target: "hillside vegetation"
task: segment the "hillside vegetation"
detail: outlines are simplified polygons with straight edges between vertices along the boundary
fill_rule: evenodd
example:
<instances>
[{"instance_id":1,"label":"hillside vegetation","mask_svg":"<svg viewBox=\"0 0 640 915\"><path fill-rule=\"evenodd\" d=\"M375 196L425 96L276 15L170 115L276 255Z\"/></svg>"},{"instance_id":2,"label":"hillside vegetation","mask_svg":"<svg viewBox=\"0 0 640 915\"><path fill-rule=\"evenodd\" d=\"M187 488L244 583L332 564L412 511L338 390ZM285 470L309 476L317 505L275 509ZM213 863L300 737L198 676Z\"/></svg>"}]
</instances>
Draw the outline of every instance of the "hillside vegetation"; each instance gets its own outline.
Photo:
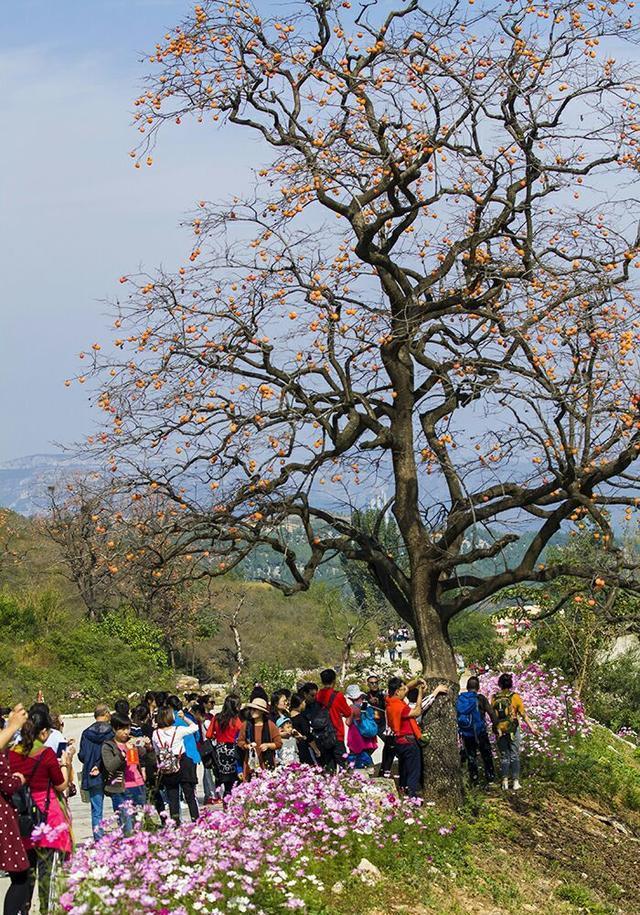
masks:
<instances>
[{"instance_id":1,"label":"hillside vegetation","mask_svg":"<svg viewBox=\"0 0 640 915\"><path fill-rule=\"evenodd\" d=\"M381 871L381 879L371 888L332 896L324 908L311 909L314 915L388 915L401 912L415 915L495 915L534 913L545 915L634 915L638 912L637 877L640 866L640 750L597 726L591 735L578 741L563 762L550 764L543 776L528 775L522 793L476 793L469 795L463 815L440 822L427 846L415 842L407 826L406 835L399 834L395 849L378 849L373 841L366 852ZM349 886L350 872L345 868L332 876Z\"/></svg>"},{"instance_id":2,"label":"hillside vegetation","mask_svg":"<svg viewBox=\"0 0 640 915\"><path fill-rule=\"evenodd\" d=\"M145 618L115 596L112 607L100 620L89 620L75 585L68 577L57 546L48 538L42 523L3 510L0 528L0 671L3 701L19 700L30 702L41 687L52 703L68 711L90 708L95 701L171 683L179 672L195 673L204 681L225 682L234 666L234 640L228 622L233 611L243 598L242 608L237 621L245 664L245 678L265 664L275 668L310 670L340 661L341 645L328 621L326 607L330 588L321 583L292 600L267 585L230 576L212 581L197 613L165 631L160 620ZM375 639L375 631L361 633L360 647Z\"/></svg>"}]
</instances>

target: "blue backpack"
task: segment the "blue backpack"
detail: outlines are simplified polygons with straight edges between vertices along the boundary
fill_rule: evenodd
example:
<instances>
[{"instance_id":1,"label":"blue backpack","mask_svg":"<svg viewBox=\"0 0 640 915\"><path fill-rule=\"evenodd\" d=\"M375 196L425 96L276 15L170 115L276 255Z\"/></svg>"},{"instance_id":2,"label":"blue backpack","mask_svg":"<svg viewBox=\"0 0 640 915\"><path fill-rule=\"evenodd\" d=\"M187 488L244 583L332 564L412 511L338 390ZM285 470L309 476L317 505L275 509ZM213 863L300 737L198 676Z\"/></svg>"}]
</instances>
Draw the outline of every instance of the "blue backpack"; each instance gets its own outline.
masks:
<instances>
[{"instance_id":1,"label":"blue backpack","mask_svg":"<svg viewBox=\"0 0 640 915\"><path fill-rule=\"evenodd\" d=\"M460 734L467 737L476 736L484 732L486 728L484 717L480 712L478 702L478 694L472 691L467 691L459 694L456 704L457 720L458 729Z\"/></svg>"},{"instance_id":2,"label":"blue backpack","mask_svg":"<svg viewBox=\"0 0 640 915\"><path fill-rule=\"evenodd\" d=\"M360 734L363 738L370 739L378 736L378 728L377 723L374 717L375 710L372 706L368 705L361 710L360 718L356 721L356 725Z\"/></svg>"}]
</instances>

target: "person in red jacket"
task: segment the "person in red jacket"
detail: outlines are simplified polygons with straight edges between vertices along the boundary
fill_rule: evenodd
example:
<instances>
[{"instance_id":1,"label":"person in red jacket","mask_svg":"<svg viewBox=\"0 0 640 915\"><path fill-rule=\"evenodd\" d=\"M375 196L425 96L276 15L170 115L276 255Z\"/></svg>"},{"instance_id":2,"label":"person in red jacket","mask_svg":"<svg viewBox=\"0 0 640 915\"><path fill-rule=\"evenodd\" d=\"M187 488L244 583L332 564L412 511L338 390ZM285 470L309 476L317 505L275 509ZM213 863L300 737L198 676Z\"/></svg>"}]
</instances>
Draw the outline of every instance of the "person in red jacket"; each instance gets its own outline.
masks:
<instances>
[{"instance_id":1,"label":"person in red jacket","mask_svg":"<svg viewBox=\"0 0 640 915\"><path fill-rule=\"evenodd\" d=\"M448 686L440 683L428 697L423 696L426 684L421 678L417 682L418 692L415 704L412 708L406 701L408 686L398 677L391 677L388 683L388 695L386 699L386 714L388 726L392 729L395 736L395 749L399 764L399 786L402 792L411 797L417 797L422 779L422 756L420 746L421 730L417 721L437 696L448 692Z\"/></svg>"},{"instance_id":2,"label":"person in red jacket","mask_svg":"<svg viewBox=\"0 0 640 915\"><path fill-rule=\"evenodd\" d=\"M321 672L320 676L322 687L317 693L316 701L328 711L331 723L335 731L337 743L331 753L331 758L325 761L326 768L335 770L336 766L344 767L346 763L347 753L345 742L345 720L351 717L351 709L343 693L335 689L337 676L335 669L326 669Z\"/></svg>"},{"instance_id":3,"label":"person in red jacket","mask_svg":"<svg viewBox=\"0 0 640 915\"><path fill-rule=\"evenodd\" d=\"M213 769L217 798L220 799L230 793L237 782L239 777L236 761L236 743L242 724L240 699L232 694L226 697L220 712L212 716L206 734L207 739L212 740L215 744Z\"/></svg>"}]
</instances>

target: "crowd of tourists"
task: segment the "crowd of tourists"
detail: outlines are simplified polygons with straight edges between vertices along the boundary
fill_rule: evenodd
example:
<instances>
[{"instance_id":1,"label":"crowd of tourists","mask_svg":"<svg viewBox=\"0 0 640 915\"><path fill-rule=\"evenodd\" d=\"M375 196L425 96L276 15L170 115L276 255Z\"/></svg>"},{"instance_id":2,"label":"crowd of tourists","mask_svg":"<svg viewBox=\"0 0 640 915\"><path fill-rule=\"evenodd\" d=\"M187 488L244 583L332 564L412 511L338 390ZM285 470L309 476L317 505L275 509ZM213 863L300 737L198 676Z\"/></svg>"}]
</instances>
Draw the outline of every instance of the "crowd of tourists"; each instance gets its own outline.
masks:
<instances>
[{"instance_id":1,"label":"crowd of tourists","mask_svg":"<svg viewBox=\"0 0 640 915\"><path fill-rule=\"evenodd\" d=\"M94 723L83 731L77 753L81 768L79 790L90 805L93 836L98 841L103 833L107 797L125 835L132 833L135 818L144 808L178 824L187 816L193 821L200 816L199 794L205 805L221 804L238 782L250 780L260 770L294 763L320 767L329 773L341 768L367 769L383 778L392 778L397 760L399 791L416 798L424 781L421 746L429 731L429 709L450 687L441 683L429 692L423 678L407 682L392 676L382 689L379 677L372 673L364 683L351 683L344 692L337 688L337 672L326 668L317 682L302 682L294 692L282 687L271 695L257 682L245 702L235 692L227 695L218 710L212 696L188 693L184 697L151 690L135 704L124 698L115 702L113 710L103 703L95 707ZM23 915L29 911L37 880L41 912L47 912L53 903L55 867L72 852L73 838L67 798L77 792L73 763L76 747L64 738L61 721L53 718L47 705L38 701L28 711L20 704L8 713L0 734L0 867L12 880L5 900L4 915ZM471 784L479 784L478 753L489 785L496 779L488 726L494 730L500 762L503 789L519 790L521 722L534 729L509 674L501 675L497 694L490 699L479 692L479 680L472 676L456 701L461 752L467 763ZM373 755L381 747L381 762L375 771Z\"/></svg>"}]
</instances>

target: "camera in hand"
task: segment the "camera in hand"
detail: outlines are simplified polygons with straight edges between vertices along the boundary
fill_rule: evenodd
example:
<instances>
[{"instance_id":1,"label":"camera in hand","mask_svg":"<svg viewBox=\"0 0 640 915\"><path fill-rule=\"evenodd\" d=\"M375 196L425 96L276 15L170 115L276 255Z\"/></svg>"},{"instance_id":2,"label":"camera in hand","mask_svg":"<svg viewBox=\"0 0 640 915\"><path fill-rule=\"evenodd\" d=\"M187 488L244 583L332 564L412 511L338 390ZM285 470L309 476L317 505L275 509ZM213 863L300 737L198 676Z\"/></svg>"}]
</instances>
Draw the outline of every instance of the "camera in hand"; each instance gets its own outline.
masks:
<instances>
[{"instance_id":1,"label":"camera in hand","mask_svg":"<svg viewBox=\"0 0 640 915\"><path fill-rule=\"evenodd\" d=\"M11 707L0 707L0 717L4 718L8 716L11 713L12 709Z\"/></svg>"}]
</instances>

